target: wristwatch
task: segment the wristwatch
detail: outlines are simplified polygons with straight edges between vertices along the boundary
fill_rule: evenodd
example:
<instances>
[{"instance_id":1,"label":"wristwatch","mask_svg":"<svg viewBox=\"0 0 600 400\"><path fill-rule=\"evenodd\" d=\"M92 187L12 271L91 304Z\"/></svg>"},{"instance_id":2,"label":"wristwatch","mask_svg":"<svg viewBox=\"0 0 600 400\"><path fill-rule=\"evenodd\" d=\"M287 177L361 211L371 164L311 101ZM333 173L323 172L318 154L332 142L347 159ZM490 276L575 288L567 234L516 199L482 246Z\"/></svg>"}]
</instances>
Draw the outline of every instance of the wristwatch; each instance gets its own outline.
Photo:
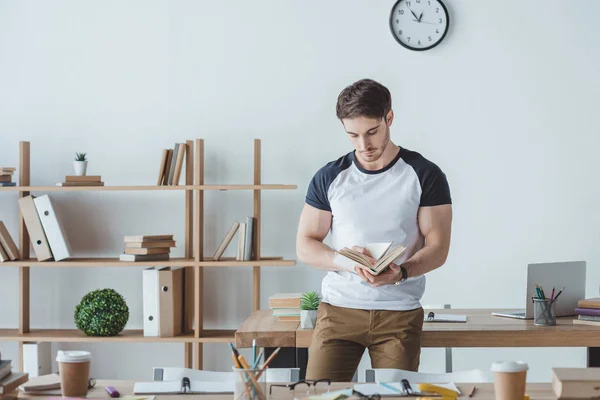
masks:
<instances>
[{"instance_id":1,"label":"wristwatch","mask_svg":"<svg viewBox=\"0 0 600 400\"><path fill-rule=\"evenodd\" d=\"M403 283L407 280L408 274L406 269L401 265L400 266L401 274L401 278L396 282L393 284L398 285L399 285Z\"/></svg>"}]
</instances>

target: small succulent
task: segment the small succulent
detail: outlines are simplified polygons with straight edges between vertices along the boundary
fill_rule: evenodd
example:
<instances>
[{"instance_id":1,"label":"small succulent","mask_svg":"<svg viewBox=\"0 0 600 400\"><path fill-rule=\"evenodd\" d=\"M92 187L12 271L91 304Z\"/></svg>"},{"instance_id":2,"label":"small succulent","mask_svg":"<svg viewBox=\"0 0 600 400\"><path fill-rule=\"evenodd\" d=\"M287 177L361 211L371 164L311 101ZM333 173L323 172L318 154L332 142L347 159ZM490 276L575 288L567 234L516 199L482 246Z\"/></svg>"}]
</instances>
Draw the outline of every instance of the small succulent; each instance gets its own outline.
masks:
<instances>
[{"instance_id":1,"label":"small succulent","mask_svg":"<svg viewBox=\"0 0 600 400\"><path fill-rule=\"evenodd\" d=\"M75 161L87 161L86 154L88 153L78 153L77 151Z\"/></svg>"},{"instance_id":2,"label":"small succulent","mask_svg":"<svg viewBox=\"0 0 600 400\"><path fill-rule=\"evenodd\" d=\"M307 310L312 311L317 310L320 303L321 299L320 295L315 291L306 292L301 295L301 299L300 306L301 310Z\"/></svg>"}]
</instances>

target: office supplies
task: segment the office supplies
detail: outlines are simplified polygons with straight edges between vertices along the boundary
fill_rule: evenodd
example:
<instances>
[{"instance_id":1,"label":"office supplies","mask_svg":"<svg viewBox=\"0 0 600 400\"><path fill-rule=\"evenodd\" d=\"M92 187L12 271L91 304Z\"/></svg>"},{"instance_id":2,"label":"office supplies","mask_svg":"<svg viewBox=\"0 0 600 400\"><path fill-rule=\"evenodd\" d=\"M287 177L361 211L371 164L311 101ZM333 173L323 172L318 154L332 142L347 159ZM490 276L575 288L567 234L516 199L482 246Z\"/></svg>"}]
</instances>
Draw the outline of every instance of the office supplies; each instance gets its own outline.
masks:
<instances>
[{"instance_id":1,"label":"office supplies","mask_svg":"<svg viewBox=\"0 0 600 400\"><path fill-rule=\"evenodd\" d=\"M120 393L112 386L107 386L106 385L105 390L109 395L112 398L116 398L120 397Z\"/></svg>"},{"instance_id":2,"label":"office supplies","mask_svg":"<svg viewBox=\"0 0 600 400\"><path fill-rule=\"evenodd\" d=\"M256 361L257 354L256 351L257 351L256 344L256 339L253 339L252 342L252 347L253 365Z\"/></svg>"},{"instance_id":3,"label":"office supplies","mask_svg":"<svg viewBox=\"0 0 600 400\"><path fill-rule=\"evenodd\" d=\"M438 313L431 311L424 316L424 322L454 322L467 323L467 315L463 315Z\"/></svg>"},{"instance_id":4,"label":"office supplies","mask_svg":"<svg viewBox=\"0 0 600 400\"><path fill-rule=\"evenodd\" d=\"M561 298L561 301L556 303L556 317L575 315L575 310L578 300L585 297L586 271L586 261L576 261L574 262L563 262L549 263L529 264L527 271L527 281L525 291L525 310L517 312L495 312L491 315L506 317L524 319L529 319L533 318L533 303L528 294L533 292L537 285L549 287L561 287L565 286L569 288ZM554 303L562 292L560 290L553 299Z\"/></svg>"},{"instance_id":5,"label":"office supplies","mask_svg":"<svg viewBox=\"0 0 600 400\"><path fill-rule=\"evenodd\" d=\"M371 243L364 245L372 257L369 257L357 251L345 247L337 252L334 259L335 264L347 270L353 271L357 264L365 270L373 275L377 275L386 270L390 263L401 257L407 249L401 245L392 246L393 242L387 243ZM371 262L371 258L376 261Z\"/></svg>"},{"instance_id":6,"label":"office supplies","mask_svg":"<svg viewBox=\"0 0 600 400\"><path fill-rule=\"evenodd\" d=\"M53 359L51 353L51 342L32 342L23 344L23 366L22 371L29 374L29 381L36 377L50 374L52 371L52 365Z\"/></svg>"},{"instance_id":7,"label":"office supplies","mask_svg":"<svg viewBox=\"0 0 600 400\"><path fill-rule=\"evenodd\" d=\"M136 382L134 385L134 394L216 394L233 393L234 382L230 381L206 382L208 381L191 381L187 378L183 377L181 381L145 382Z\"/></svg>"},{"instance_id":8,"label":"office supplies","mask_svg":"<svg viewBox=\"0 0 600 400\"><path fill-rule=\"evenodd\" d=\"M53 204L53 200L47 195L42 195L42 196L34 198L34 203L43 228L53 255L55 261L59 261L71 257L71 247L63 225L60 218L57 214L55 205Z\"/></svg>"},{"instance_id":9,"label":"office supplies","mask_svg":"<svg viewBox=\"0 0 600 400\"><path fill-rule=\"evenodd\" d=\"M160 267L154 268L144 269L142 277L143 297L143 318L144 336L173 337L181 333L182 329L183 307L183 268Z\"/></svg>"},{"instance_id":10,"label":"office supplies","mask_svg":"<svg viewBox=\"0 0 600 400\"><path fill-rule=\"evenodd\" d=\"M24 221L36 256L39 261L44 261L52 259L53 255L50 247L34 202L34 197L30 195L17 200Z\"/></svg>"},{"instance_id":11,"label":"office supplies","mask_svg":"<svg viewBox=\"0 0 600 400\"><path fill-rule=\"evenodd\" d=\"M536 286L537 297L538 299L542 299L544 298L541 290L539 286L537 284Z\"/></svg>"},{"instance_id":12,"label":"office supplies","mask_svg":"<svg viewBox=\"0 0 600 400\"><path fill-rule=\"evenodd\" d=\"M456 398L459 394L458 390L451 389L443 386L426 383L421 383L417 385L419 392L424 393L434 393L442 396L443 397Z\"/></svg>"},{"instance_id":13,"label":"office supplies","mask_svg":"<svg viewBox=\"0 0 600 400\"><path fill-rule=\"evenodd\" d=\"M550 299L553 300L554 300L555 288L554 286L551 293L551 295Z\"/></svg>"},{"instance_id":14,"label":"office supplies","mask_svg":"<svg viewBox=\"0 0 600 400\"><path fill-rule=\"evenodd\" d=\"M262 371L255 376L251 371L250 373L250 368L246 362L244 356L240 354L238 357L239 362L243 369L247 371L247 376L251 382L253 386L253 388L258 394L260 398L265 398L264 394L262 391L258 382L258 380L264 371L266 369L260 370Z\"/></svg>"},{"instance_id":15,"label":"office supplies","mask_svg":"<svg viewBox=\"0 0 600 400\"><path fill-rule=\"evenodd\" d=\"M542 286L538 287L540 288L541 295L542 297L540 298L545 299L546 299L545 293Z\"/></svg>"},{"instance_id":16,"label":"office supplies","mask_svg":"<svg viewBox=\"0 0 600 400\"><path fill-rule=\"evenodd\" d=\"M60 377L55 372L54 374L50 374L34 377L30 379L26 382L19 386L19 390L26 393L37 392L43 392L55 390L60 394Z\"/></svg>"},{"instance_id":17,"label":"office supplies","mask_svg":"<svg viewBox=\"0 0 600 400\"><path fill-rule=\"evenodd\" d=\"M473 385L473 386L469 392L468 395L469 398L473 397L473 396L475 393L477 389L476 385Z\"/></svg>"},{"instance_id":18,"label":"office supplies","mask_svg":"<svg viewBox=\"0 0 600 400\"><path fill-rule=\"evenodd\" d=\"M552 368L552 387L554 392L558 399L590 399L600 397L600 368Z\"/></svg>"},{"instance_id":19,"label":"office supplies","mask_svg":"<svg viewBox=\"0 0 600 400\"><path fill-rule=\"evenodd\" d=\"M260 363L260 359L261 359L264 353L264 350L261 350L256 358L254 363L253 364L252 369L255 370L258 368L258 364Z\"/></svg>"},{"instance_id":20,"label":"office supplies","mask_svg":"<svg viewBox=\"0 0 600 400\"><path fill-rule=\"evenodd\" d=\"M402 390L396 388L392 386L382 382L376 382L376 383L387 389L397 393L403 393Z\"/></svg>"}]
</instances>

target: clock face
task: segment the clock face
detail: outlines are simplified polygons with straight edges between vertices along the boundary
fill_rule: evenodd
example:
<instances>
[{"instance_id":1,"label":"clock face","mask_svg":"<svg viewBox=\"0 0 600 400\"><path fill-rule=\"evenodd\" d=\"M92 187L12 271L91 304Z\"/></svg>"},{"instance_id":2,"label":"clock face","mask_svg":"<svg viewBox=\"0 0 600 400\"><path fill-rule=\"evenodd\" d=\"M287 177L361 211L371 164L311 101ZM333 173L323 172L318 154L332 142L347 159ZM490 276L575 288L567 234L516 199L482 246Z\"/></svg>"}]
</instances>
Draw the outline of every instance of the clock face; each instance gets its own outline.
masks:
<instances>
[{"instance_id":1,"label":"clock face","mask_svg":"<svg viewBox=\"0 0 600 400\"><path fill-rule=\"evenodd\" d=\"M403 46L409 49L419 51L431 49L441 42L445 36L449 25L449 19L447 10L444 4L439 0L398 0L395 4L390 14L390 28L395 39Z\"/></svg>"}]
</instances>

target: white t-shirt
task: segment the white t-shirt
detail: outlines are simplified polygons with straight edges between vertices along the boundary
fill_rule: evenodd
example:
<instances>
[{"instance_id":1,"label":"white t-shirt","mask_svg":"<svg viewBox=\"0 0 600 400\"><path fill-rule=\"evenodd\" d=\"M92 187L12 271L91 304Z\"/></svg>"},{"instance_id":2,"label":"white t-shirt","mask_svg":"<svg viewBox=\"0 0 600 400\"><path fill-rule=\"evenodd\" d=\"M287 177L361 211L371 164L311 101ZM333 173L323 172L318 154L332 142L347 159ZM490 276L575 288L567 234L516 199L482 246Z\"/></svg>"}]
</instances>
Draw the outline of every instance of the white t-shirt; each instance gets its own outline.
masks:
<instances>
[{"instance_id":1,"label":"white t-shirt","mask_svg":"<svg viewBox=\"0 0 600 400\"><path fill-rule=\"evenodd\" d=\"M312 179L307 192L306 203L318 209L332 212L332 246L337 252L344 247L363 246L368 243L381 242L394 242L408 248L399 262L405 261L424 246L424 238L419 229L417 215L419 208L447 204L451 204L450 190L445 175L439 167L416 152L401 148L394 160L380 170L372 171L361 168L356 161L354 152L349 153L321 168ZM328 272L322 283L323 301L335 306L371 310L412 310L420 307L420 301L425 289L425 276L411 278L401 285L386 285L375 288L363 282L354 272Z\"/></svg>"}]
</instances>

